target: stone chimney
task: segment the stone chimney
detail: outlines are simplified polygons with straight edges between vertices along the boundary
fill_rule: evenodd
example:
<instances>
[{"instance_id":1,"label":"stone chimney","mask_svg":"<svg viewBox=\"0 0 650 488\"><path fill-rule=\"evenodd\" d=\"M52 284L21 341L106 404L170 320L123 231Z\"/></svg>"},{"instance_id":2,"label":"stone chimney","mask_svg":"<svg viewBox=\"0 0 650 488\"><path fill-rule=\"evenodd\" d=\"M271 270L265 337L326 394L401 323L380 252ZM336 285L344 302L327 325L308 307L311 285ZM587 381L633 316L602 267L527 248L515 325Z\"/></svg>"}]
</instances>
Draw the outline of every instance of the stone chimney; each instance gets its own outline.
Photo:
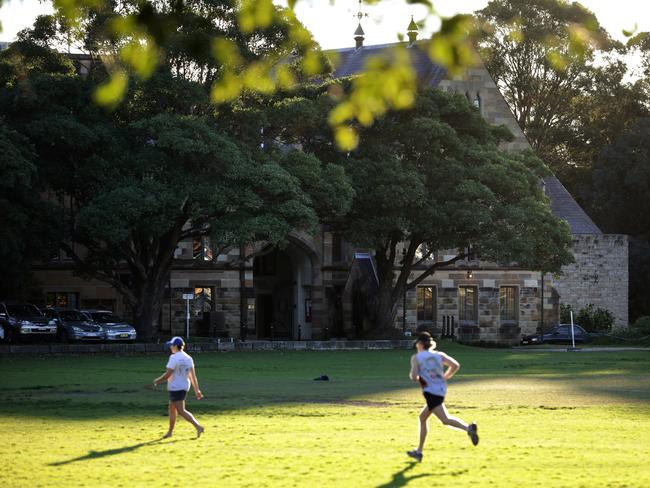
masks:
<instances>
[{"instance_id":1,"label":"stone chimney","mask_svg":"<svg viewBox=\"0 0 650 488\"><path fill-rule=\"evenodd\" d=\"M363 43L365 36L365 34L362 28L360 23L359 23L357 28L354 33L355 45L355 49L359 49L363 47Z\"/></svg>"},{"instance_id":2,"label":"stone chimney","mask_svg":"<svg viewBox=\"0 0 650 488\"><path fill-rule=\"evenodd\" d=\"M418 33L418 27L416 23L414 22L413 15L407 29L407 34L409 41L409 46L413 45L417 39Z\"/></svg>"}]
</instances>

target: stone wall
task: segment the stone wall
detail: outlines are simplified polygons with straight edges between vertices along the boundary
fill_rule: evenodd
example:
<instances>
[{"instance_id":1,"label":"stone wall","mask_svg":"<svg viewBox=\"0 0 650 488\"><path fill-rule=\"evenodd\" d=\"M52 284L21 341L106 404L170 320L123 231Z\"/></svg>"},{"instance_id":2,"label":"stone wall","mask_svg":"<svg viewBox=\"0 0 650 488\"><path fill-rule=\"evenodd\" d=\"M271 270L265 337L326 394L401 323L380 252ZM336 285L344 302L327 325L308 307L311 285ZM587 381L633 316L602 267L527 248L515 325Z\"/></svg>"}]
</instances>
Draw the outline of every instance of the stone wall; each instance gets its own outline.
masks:
<instances>
[{"instance_id":1,"label":"stone wall","mask_svg":"<svg viewBox=\"0 0 650 488\"><path fill-rule=\"evenodd\" d=\"M456 337L468 342L481 341L499 343L518 343L522 335L538 332L541 321L540 309L541 303L541 273L514 269L472 269L472 278L468 277L466 270L457 269L441 270L424 280L421 286L433 286L436 299L436 314L434 323L418 323L416 293L413 289L406 294L406 321L405 325L402 301L399 306L394 327L415 333L419 327L423 327L438 336L442 334L444 324L454 321ZM477 294L477 320L470 323L459 323L459 290L461 286L475 287ZM513 323L501 323L499 291L504 286L517 288L517 320ZM544 318L546 326L553 325L558 321L558 302L557 294L553 295L550 276L546 275L544 285Z\"/></svg>"},{"instance_id":2,"label":"stone wall","mask_svg":"<svg viewBox=\"0 0 650 488\"><path fill-rule=\"evenodd\" d=\"M585 234L573 235L573 253L575 257L575 263L564 267L562 274L553 281L553 285L560 297L560 302L570 304L576 312L591 303L596 307L605 308L614 314L616 327L628 327L628 240L626 235L604 234L597 235Z\"/></svg>"},{"instance_id":3,"label":"stone wall","mask_svg":"<svg viewBox=\"0 0 650 488\"><path fill-rule=\"evenodd\" d=\"M521 150L530 149L529 143L513 115L509 107L489 73L482 64L468 70L460 79L446 79L441 81L438 86L442 90L452 93L459 93L467 95L471 103L478 107L482 115L488 123L496 125L506 125L514 137L513 141L502 144L503 150Z\"/></svg>"}]
</instances>

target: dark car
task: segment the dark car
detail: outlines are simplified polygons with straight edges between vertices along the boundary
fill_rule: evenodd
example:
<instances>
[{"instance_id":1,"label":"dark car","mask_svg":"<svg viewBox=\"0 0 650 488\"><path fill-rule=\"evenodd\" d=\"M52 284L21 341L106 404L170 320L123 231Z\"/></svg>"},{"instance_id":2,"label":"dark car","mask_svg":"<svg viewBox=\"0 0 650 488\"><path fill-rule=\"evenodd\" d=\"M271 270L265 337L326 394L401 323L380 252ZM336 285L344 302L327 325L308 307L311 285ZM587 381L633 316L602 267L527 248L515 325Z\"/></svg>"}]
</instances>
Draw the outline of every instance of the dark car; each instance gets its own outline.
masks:
<instances>
[{"instance_id":1,"label":"dark car","mask_svg":"<svg viewBox=\"0 0 650 488\"><path fill-rule=\"evenodd\" d=\"M6 342L18 342L22 340L33 339L47 339L51 340L56 338L57 328L55 323L44 316L40 310L34 305L27 303L22 303L0 302L0 328L2 328L2 334Z\"/></svg>"},{"instance_id":2,"label":"dark car","mask_svg":"<svg viewBox=\"0 0 650 488\"><path fill-rule=\"evenodd\" d=\"M110 311L104 310L82 310L81 312L90 320L103 328L105 334L104 339L109 342L118 341L127 341L134 342L137 336L135 328L127 322L114 314Z\"/></svg>"},{"instance_id":3,"label":"dark car","mask_svg":"<svg viewBox=\"0 0 650 488\"><path fill-rule=\"evenodd\" d=\"M526 335L522 337L521 342L522 345L546 343L567 344L572 344L571 328L571 324L560 324L543 333L541 340L539 334ZM574 324L573 328L575 343L582 343L601 334L590 333L580 326L581 325Z\"/></svg>"},{"instance_id":4,"label":"dark car","mask_svg":"<svg viewBox=\"0 0 650 488\"><path fill-rule=\"evenodd\" d=\"M55 321L58 328L58 333L59 339L65 342L83 341L96 342L104 340L105 336L103 328L99 325L94 323L78 310L50 308L44 310L44 314L49 318Z\"/></svg>"}]
</instances>

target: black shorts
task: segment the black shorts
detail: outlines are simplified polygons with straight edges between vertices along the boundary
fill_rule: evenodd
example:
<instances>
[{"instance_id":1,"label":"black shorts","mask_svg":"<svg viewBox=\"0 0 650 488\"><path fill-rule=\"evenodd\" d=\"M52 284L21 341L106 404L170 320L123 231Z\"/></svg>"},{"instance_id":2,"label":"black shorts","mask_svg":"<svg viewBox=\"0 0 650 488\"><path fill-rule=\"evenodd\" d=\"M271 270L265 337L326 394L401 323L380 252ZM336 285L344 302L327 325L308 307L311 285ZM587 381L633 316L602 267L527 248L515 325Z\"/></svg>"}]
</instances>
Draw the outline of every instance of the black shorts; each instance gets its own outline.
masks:
<instances>
[{"instance_id":1,"label":"black shorts","mask_svg":"<svg viewBox=\"0 0 650 488\"><path fill-rule=\"evenodd\" d=\"M431 411L436 407L444 403L444 397L442 396L435 395L428 392L423 392L423 396L425 397L427 404L429 410Z\"/></svg>"},{"instance_id":2,"label":"black shorts","mask_svg":"<svg viewBox=\"0 0 650 488\"><path fill-rule=\"evenodd\" d=\"M169 400L173 402L177 401L181 401L185 400L187 392L186 390L175 390L173 391L169 391Z\"/></svg>"}]
</instances>

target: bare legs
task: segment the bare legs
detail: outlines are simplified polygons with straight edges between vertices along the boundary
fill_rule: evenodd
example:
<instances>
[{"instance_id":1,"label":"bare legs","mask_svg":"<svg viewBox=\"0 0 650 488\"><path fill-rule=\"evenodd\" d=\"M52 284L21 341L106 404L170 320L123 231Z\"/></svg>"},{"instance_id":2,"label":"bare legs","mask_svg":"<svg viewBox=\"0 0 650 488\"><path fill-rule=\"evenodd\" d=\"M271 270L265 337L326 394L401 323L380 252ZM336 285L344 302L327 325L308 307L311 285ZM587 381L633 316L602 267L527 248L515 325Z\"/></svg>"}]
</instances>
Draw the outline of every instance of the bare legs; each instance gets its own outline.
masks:
<instances>
[{"instance_id":1,"label":"bare legs","mask_svg":"<svg viewBox=\"0 0 650 488\"><path fill-rule=\"evenodd\" d=\"M438 417L442 424L467 432L469 427L465 422L458 418L449 415L444 403L433 409L433 413Z\"/></svg>"},{"instance_id":2,"label":"bare legs","mask_svg":"<svg viewBox=\"0 0 650 488\"><path fill-rule=\"evenodd\" d=\"M163 437L163 438L167 438L171 437L175 426L177 415L176 406L175 408L174 402L169 401L169 407L168 405L169 418L169 427L168 431Z\"/></svg>"},{"instance_id":3,"label":"bare legs","mask_svg":"<svg viewBox=\"0 0 650 488\"><path fill-rule=\"evenodd\" d=\"M419 418L419 444L417 450L418 452L422 452L427 435L428 431L428 419L432 413L426 405L420 413Z\"/></svg>"},{"instance_id":4,"label":"bare legs","mask_svg":"<svg viewBox=\"0 0 650 488\"><path fill-rule=\"evenodd\" d=\"M169 402L169 430L162 438L168 438L172 436L173 431L178 413L179 415L194 426L197 432L197 439L204 431L204 427L201 426L192 414L192 413L185 409L185 400L177 401Z\"/></svg>"},{"instance_id":5,"label":"bare legs","mask_svg":"<svg viewBox=\"0 0 650 488\"><path fill-rule=\"evenodd\" d=\"M439 419L442 424L467 432L468 432L469 426L465 422L458 418L449 415L447 410L444 404L441 404L433 409L433 411L429 410L428 406L425 405L419 416L419 443L417 451L421 453L425 443L428 432L428 420L432 413Z\"/></svg>"}]
</instances>

